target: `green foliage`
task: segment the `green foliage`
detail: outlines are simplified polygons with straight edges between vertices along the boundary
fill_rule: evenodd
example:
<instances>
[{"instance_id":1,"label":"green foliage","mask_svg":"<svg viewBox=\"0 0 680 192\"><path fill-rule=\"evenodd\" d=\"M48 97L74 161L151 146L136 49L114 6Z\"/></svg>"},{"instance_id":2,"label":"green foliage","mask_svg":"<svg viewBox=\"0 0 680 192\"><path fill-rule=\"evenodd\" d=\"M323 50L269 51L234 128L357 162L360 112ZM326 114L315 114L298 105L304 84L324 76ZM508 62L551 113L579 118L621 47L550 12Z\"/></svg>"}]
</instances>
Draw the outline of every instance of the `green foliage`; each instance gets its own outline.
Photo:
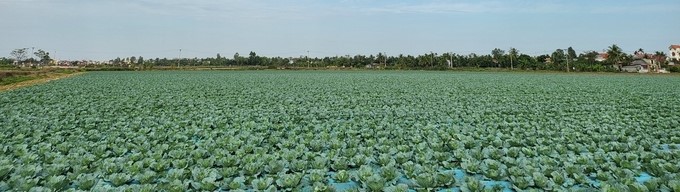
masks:
<instances>
[{"instance_id":1,"label":"green foliage","mask_svg":"<svg viewBox=\"0 0 680 192\"><path fill-rule=\"evenodd\" d=\"M344 170L339 170L335 175L335 180L337 180L337 182L342 183L348 182L350 179L350 173L348 171Z\"/></svg>"},{"instance_id":2,"label":"green foliage","mask_svg":"<svg viewBox=\"0 0 680 192\"><path fill-rule=\"evenodd\" d=\"M675 65L670 67L669 66L669 71L675 73L679 73L680 71L680 65Z\"/></svg>"},{"instance_id":3,"label":"green foliage","mask_svg":"<svg viewBox=\"0 0 680 192\"><path fill-rule=\"evenodd\" d=\"M99 179L93 175L91 174L82 174L84 175L79 175L76 181L76 184L80 190L89 190L93 187L95 186Z\"/></svg>"},{"instance_id":4,"label":"green foliage","mask_svg":"<svg viewBox=\"0 0 680 192\"><path fill-rule=\"evenodd\" d=\"M242 71L216 72L175 71L171 72L94 72L37 86L0 93L0 138L4 142L0 149L0 191L48 190L123 191L157 190L162 191L331 191L338 186L358 191L436 191L458 187L465 191L499 190L503 185L483 186L489 182L507 182L517 191L545 190L562 191L580 187L590 190L658 191L676 189L678 172L679 112L668 106L680 105L679 101L667 95L678 95L680 80L670 76L662 78L645 76L612 75L433 72L404 71L400 72L363 71L359 72L303 71ZM648 173L652 178L644 182L635 181ZM453 179L462 174L464 180Z\"/></svg>"},{"instance_id":5,"label":"green foliage","mask_svg":"<svg viewBox=\"0 0 680 192\"><path fill-rule=\"evenodd\" d=\"M56 176L51 176L47 178L47 186L54 190L63 190L67 187L68 187L69 182L64 175L60 175Z\"/></svg>"},{"instance_id":6,"label":"green foliage","mask_svg":"<svg viewBox=\"0 0 680 192\"><path fill-rule=\"evenodd\" d=\"M294 191L300 187L300 183L302 178L302 174L283 174L276 182L279 187L287 191Z\"/></svg>"},{"instance_id":7,"label":"green foliage","mask_svg":"<svg viewBox=\"0 0 680 192\"><path fill-rule=\"evenodd\" d=\"M378 192L383 191L386 186L386 182L384 178L383 178L379 175L376 174L366 178L362 181L365 189L368 189L368 191Z\"/></svg>"},{"instance_id":8,"label":"green foliage","mask_svg":"<svg viewBox=\"0 0 680 192\"><path fill-rule=\"evenodd\" d=\"M128 183L131 179L131 176L125 173L114 173L108 177L108 179L111 183L113 185L117 187L117 186L121 186Z\"/></svg>"},{"instance_id":9,"label":"green foliage","mask_svg":"<svg viewBox=\"0 0 680 192\"><path fill-rule=\"evenodd\" d=\"M263 179L257 178L259 179L254 179L251 183L253 189L262 191L271 187L272 187L273 181L274 181L273 178L261 178Z\"/></svg>"}]
</instances>

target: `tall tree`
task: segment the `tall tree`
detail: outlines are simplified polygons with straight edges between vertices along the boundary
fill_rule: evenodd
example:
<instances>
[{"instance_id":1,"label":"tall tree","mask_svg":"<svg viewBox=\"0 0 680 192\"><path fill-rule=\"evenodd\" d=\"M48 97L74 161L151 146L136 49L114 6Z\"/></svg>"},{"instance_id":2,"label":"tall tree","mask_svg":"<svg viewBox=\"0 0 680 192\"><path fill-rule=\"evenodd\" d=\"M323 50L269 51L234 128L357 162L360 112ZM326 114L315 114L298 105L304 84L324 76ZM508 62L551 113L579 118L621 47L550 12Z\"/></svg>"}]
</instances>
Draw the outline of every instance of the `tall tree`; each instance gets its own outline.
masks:
<instances>
[{"instance_id":1,"label":"tall tree","mask_svg":"<svg viewBox=\"0 0 680 192\"><path fill-rule=\"evenodd\" d=\"M257 54L253 51L252 50L249 54L248 63L250 65L259 65L258 58Z\"/></svg>"},{"instance_id":2,"label":"tall tree","mask_svg":"<svg viewBox=\"0 0 680 192\"><path fill-rule=\"evenodd\" d=\"M500 61L505 52L505 51L498 48L496 48L492 50L492 54L494 62L497 63L497 64L499 68L501 67L501 63Z\"/></svg>"},{"instance_id":3,"label":"tall tree","mask_svg":"<svg viewBox=\"0 0 680 192\"><path fill-rule=\"evenodd\" d=\"M510 60L511 66L511 70L514 69L514 60L516 60L518 54L518 50L515 48L510 48L509 53Z\"/></svg>"},{"instance_id":4,"label":"tall tree","mask_svg":"<svg viewBox=\"0 0 680 192\"><path fill-rule=\"evenodd\" d=\"M18 64L22 64L22 63L27 57L27 52L28 48L19 48L21 49L17 49L13 50L10 54L16 59L14 60L18 62Z\"/></svg>"},{"instance_id":5,"label":"tall tree","mask_svg":"<svg viewBox=\"0 0 680 192\"><path fill-rule=\"evenodd\" d=\"M566 58L565 58L566 56L563 49L556 49L551 55L551 60L556 66L560 66Z\"/></svg>"},{"instance_id":6,"label":"tall tree","mask_svg":"<svg viewBox=\"0 0 680 192\"><path fill-rule=\"evenodd\" d=\"M39 51L34 52L34 54L39 60L41 65L45 65L47 64L52 60L49 55L49 52L47 52L41 49L37 50Z\"/></svg>"},{"instance_id":7,"label":"tall tree","mask_svg":"<svg viewBox=\"0 0 680 192\"><path fill-rule=\"evenodd\" d=\"M574 61L577 57L576 51L571 47L568 47L567 52L568 60L570 61Z\"/></svg>"},{"instance_id":8,"label":"tall tree","mask_svg":"<svg viewBox=\"0 0 680 192\"><path fill-rule=\"evenodd\" d=\"M236 62L236 65L239 65L240 63L239 64L240 56L238 52L236 52L233 57L235 62Z\"/></svg>"},{"instance_id":9,"label":"tall tree","mask_svg":"<svg viewBox=\"0 0 680 192\"><path fill-rule=\"evenodd\" d=\"M606 61L611 64L614 65L618 66L619 70L621 69L623 62L626 58L626 56L625 54L619 46L615 44L611 45L613 46L609 46L609 48L607 51L608 57Z\"/></svg>"}]
</instances>

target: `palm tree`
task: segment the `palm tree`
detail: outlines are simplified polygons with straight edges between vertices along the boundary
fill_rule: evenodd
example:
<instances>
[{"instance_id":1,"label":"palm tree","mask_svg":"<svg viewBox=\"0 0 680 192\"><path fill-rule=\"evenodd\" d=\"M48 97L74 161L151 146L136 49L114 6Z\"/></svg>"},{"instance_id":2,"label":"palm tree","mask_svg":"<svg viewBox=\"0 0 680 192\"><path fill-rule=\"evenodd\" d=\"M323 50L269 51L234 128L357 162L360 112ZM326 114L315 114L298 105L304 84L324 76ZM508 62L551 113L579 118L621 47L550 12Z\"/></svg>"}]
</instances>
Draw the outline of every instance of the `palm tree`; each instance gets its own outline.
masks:
<instances>
[{"instance_id":1,"label":"palm tree","mask_svg":"<svg viewBox=\"0 0 680 192\"><path fill-rule=\"evenodd\" d=\"M615 44L611 45L613 46L610 46L607 52L608 56L607 61L613 65L617 65L619 69L620 70L622 66L621 66L623 59L624 61L625 54L619 46Z\"/></svg>"}]
</instances>

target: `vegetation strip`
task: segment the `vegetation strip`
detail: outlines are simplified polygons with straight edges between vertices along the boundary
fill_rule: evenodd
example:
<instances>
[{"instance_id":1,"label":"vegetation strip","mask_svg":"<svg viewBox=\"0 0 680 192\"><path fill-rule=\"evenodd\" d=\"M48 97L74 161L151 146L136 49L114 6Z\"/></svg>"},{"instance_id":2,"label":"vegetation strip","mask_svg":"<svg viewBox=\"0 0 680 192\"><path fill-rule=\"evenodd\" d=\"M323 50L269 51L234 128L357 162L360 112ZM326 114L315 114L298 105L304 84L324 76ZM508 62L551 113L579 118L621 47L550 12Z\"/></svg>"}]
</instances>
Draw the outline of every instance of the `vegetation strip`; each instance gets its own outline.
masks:
<instances>
[{"instance_id":1,"label":"vegetation strip","mask_svg":"<svg viewBox=\"0 0 680 192\"><path fill-rule=\"evenodd\" d=\"M27 76L13 77L20 79L25 79L17 82L5 85L0 85L0 91L7 91L23 87L31 86L34 85L44 83L55 80L66 78L84 73L82 72L77 72L73 73L49 73L45 76L43 77L31 76Z\"/></svg>"}]
</instances>

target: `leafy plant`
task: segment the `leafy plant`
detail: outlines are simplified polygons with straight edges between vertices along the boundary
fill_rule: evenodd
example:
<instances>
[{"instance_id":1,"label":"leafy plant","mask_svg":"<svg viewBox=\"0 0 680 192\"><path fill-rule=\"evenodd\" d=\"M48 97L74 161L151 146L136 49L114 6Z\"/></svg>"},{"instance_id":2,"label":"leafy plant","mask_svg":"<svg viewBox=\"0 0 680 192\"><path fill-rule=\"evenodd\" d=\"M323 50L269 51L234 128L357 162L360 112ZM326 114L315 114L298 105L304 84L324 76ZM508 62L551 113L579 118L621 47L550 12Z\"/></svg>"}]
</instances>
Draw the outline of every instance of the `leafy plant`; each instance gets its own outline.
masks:
<instances>
[{"instance_id":1,"label":"leafy plant","mask_svg":"<svg viewBox=\"0 0 680 192\"><path fill-rule=\"evenodd\" d=\"M388 192L408 192L408 185L404 184L399 184L395 186L390 186L385 188L385 191Z\"/></svg>"},{"instance_id":2,"label":"leafy plant","mask_svg":"<svg viewBox=\"0 0 680 192\"><path fill-rule=\"evenodd\" d=\"M275 181L271 178L258 178L251 181L252 188L256 190L260 190L262 191L272 187L273 181Z\"/></svg>"},{"instance_id":3,"label":"leafy plant","mask_svg":"<svg viewBox=\"0 0 680 192\"><path fill-rule=\"evenodd\" d=\"M148 170L144 172L144 173L137 176L137 180L138 180L140 184L149 184L153 183L156 178L157 175L156 172Z\"/></svg>"},{"instance_id":4,"label":"leafy plant","mask_svg":"<svg viewBox=\"0 0 680 192\"><path fill-rule=\"evenodd\" d=\"M350 173L348 171L344 170L339 170L335 175L335 180L337 180L337 182L344 183L349 181L350 177Z\"/></svg>"},{"instance_id":5,"label":"leafy plant","mask_svg":"<svg viewBox=\"0 0 680 192\"><path fill-rule=\"evenodd\" d=\"M323 183L317 182L312 185L313 187L313 192L335 192L335 188L334 188L331 186Z\"/></svg>"},{"instance_id":6,"label":"leafy plant","mask_svg":"<svg viewBox=\"0 0 680 192\"><path fill-rule=\"evenodd\" d=\"M69 182L64 175L59 175L57 176L51 176L47 178L47 186L54 190L63 190L68 187Z\"/></svg>"},{"instance_id":7,"label":"leafy plant","mask_svg":"<svg viewBox=\"0 0 680 192\"><path fill-rule=\"evenodd\" d=\"M128 183L131 179L131 176L125 173L115 173L111 175L110 174L108 178L111 183L114 186L121 186Z\"/></svg>"},{"instance_id":8,"label":"leafy plant","mask_svg":"<svg viewBox=\"0 0 680 192\"><path fill-rule=\"evenodd\" d=\"M326 171L322 170L311 170L309 176L309 181L313 183L322 182L326 181L325 180L325 177Z\"/></svg>"},{"instance_id":9,"label":"leafy plant","mask_svg":"<svg viewBox=\"0 0 680 192\"><path fill-rule=\"evenodd\" d=\"M331 163L331 168L334 170L338 171L343 170L347 170L349 165L349 161L344 157L339 157L334 159L332 165Z\"/></svg>"},{"instance_id":10,"label":"leafy plant","mask_svg":"<svg viewBox=\"0 0 680 192\"><path fill-rule=\"evenodd\" d=\"M399 173L398 169L394 166L392 165L388 165L388 166L380 168L380 175L387 183L394 184L398 178L399 177Z\"/></svg>"},{"instance_id":11,"label":"leafy plant","mask_svg":"<svg viewBox=\"0 0 680 192\"><path fill-rule=\"evenodd\" d=\"M477 179L473 177L467 177L466 176L464 185L461 187L462 191L470 192L479 191L483 190L483 185L480 180Z\"/></svg>"},{"instance_id":12,"label":"leafy plant","mask_svg":"<svg viewBox=\"0 0 680 192\"><path fill-rule=\"evenodd\" d=\"M245 188L245 178L243 177L236 177L229 180L225 180L227 181L227 186L229 190L239 190Z\"/></svg>"},{"instance_id":13,"label":"leafy plant","mask_svg":"<svg viewBox=\"0 0 680 192\"><path fill-rule=\"evenodd\" d=\"M369 189L367 190L372 191L378 192L383 191L386 186L386 181L380 176L376 174L373 175L368 177L363 180L362 181L363 184L365 189Z\"/></svg>"},{"instance_id":14,"label":"leafy plant","mask_svg":"<svg viewBox=\"0 0 680 192\"><path fill-rule=\"evenodd\" d=\"M422 173L415 177L415 183L419 186L417 187L423 188L427 190L433 190L437 185L437 183L435 175L428 173Z\"/></svg>"},{"instance_id":15,"label":"leafy plant","mask_svg":"<svg viewBox=\"0 0 680 192\"><path fill-rule=\"evenodd\" d=\"M276 182L278 186L287 191L294 191L299 187L302 176L301 174L284 174L280 176L280 177Z\"/></svg>"},{"instance_id":16,"label":"leafy plant","mask_svg":"<svg viewBox=\"0 0 680 192\"><path fill-rule=\"evenodd\" d=\"M76 186L78 186L78 189L85 190L89 190L97 184L98 178L96 177L92 174L82 174L84 175L79 175L76 182Z\"/></svg>"}]
</instances>

